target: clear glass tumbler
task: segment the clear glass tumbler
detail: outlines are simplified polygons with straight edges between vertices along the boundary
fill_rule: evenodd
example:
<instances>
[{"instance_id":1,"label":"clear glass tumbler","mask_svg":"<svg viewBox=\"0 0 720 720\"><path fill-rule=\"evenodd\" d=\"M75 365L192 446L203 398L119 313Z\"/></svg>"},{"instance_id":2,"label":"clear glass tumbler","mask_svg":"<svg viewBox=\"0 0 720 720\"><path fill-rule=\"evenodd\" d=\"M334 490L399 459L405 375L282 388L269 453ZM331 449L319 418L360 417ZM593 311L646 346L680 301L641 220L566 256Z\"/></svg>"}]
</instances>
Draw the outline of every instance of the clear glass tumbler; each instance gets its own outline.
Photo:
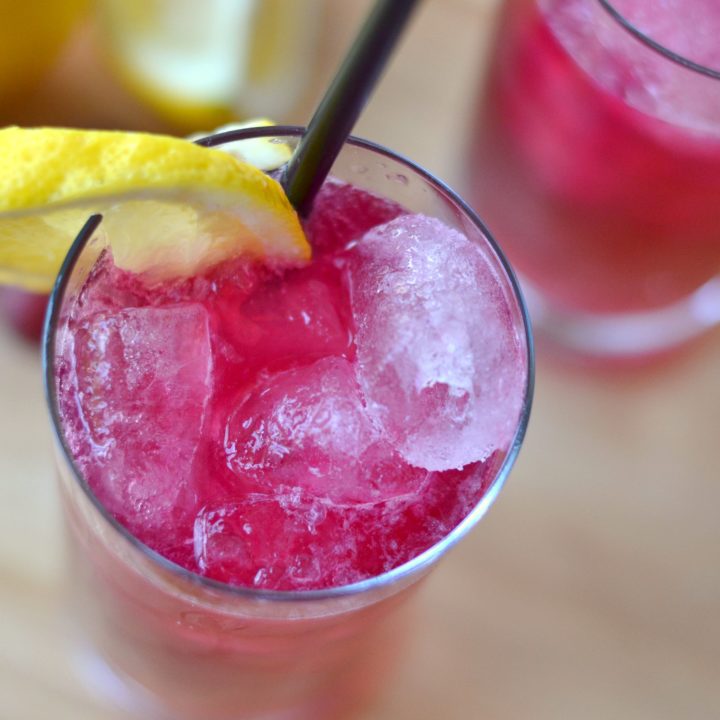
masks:
<instances>
[{"instance_id":1,"label":"clear glass tumbler","mask_svg":"<svg viewBox=\"0 0 720 720\"><path fill-rule=\"evenodd\" d=\"M84 652L92 681L143 717L178 718L190 720L236 720L254 718L343 718L367 701L385 678L407 615L406 602L440 557L479 521L499 492L518 453L529 416L533 383L533 354L527 314L510 267L478 218L457 195L421 168L383 148L358 139L350 139L332 169L333 175L400 203L411 210L438 217L486 248L512 312L511 320L523 349L526 372L525 396L512 441L483 498L449 535L413 560L386 573L352 585L312 591L265 591L233 587L193 574L158 555L131 535L97 500L72 458L61 425L56 391L55 354L64 334L63 316L104 243L103 233L89 223L77 238L65 262L52 295L44 343L47 395L56 443L57 467L69 543L69 587L75 639ZM207 146L273 136L293 146L303 130L296 128L269 128L225 133L203 141Z\"/></svg>"},{"instance_id":2,"label":"clear glass tumbler","mask_svg":"<svg viewBox=\"0 0 720 720\"><path fill-rule=\"evenodd\" d=\"M635 0L507 0L502 7L486 76L477 100L467 175L469 200L490 225L522 278L537 334L566 350L599 358L641 358L666 351L720 324L720 45L720 6L711 0L671 0L658 4Z\"/></svg>"}]
</instances>

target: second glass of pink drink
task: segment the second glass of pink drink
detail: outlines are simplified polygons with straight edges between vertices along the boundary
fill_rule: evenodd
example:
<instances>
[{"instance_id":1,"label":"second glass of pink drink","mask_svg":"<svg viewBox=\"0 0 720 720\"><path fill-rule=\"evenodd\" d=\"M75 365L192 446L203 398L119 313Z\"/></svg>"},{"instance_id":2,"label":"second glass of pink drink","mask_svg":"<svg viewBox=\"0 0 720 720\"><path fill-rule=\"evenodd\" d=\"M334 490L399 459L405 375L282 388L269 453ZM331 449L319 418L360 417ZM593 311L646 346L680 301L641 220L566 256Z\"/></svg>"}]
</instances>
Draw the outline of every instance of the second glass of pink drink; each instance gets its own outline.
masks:
<instances>
[{"instance_id":1,"label":"second glass of pink drink","mask_svg":"<svg viewBox=\"0 0 720 720\"><path fill-rule=\"evenodd\" d=\"M210 720L252 718L341 718L359 708L385 678L407 613L406 600L437 560L481 518L498 493L519 450L529 414L533 372L532 350L525 309L510 268L477 217L454 193L416 165L368 142L348 140L305 223L314 258L302 267L273 267L243 258L227 261L194 278L158 284L114 267L102 228L77 240L58 281L45 343L48 397L57 440L59 473L70 541L72 606L93 676L144 716ZM275 128L227 134L209 140L212 145L270 136L294 146L301 131Z\"/></svg>"},{"instance_id":2,"label":"second glass of pink drink","mask_svg":"<svg viewBox=\"0 0 720 720\"><path fill-rule=\"evenodd\" d=\"M634 0L507 0L503 6L484 89L478 100L469 171L469 198L502 242L525 283L538 332L566 349L603 358L631 358L661 352L688 340L720 322L720 5L712 0L669 0L660 4Z\"/></svg>"}]
</instances>

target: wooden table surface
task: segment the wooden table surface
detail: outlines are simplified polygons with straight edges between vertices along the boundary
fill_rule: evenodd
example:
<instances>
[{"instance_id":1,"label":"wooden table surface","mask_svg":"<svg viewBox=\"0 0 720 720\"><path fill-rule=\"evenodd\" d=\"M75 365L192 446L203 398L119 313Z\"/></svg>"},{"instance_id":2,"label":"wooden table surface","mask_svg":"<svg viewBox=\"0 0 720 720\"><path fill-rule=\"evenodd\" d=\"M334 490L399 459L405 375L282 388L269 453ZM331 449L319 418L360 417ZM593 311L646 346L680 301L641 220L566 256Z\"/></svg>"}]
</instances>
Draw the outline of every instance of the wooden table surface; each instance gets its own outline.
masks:
<instances>
[{"instance_id":1,"label":"wooden table surface","mask_svg":"<svg viewBox=\"0 0 720 720\"><path fill-rule=\"evenodd\" d=\"M378 720L557 720L562 718L656 720L720 718L720 332L668 363L632 372L586 372L539 356L536 400L527 440L510 481L486 519L438 568L420 596L419 631L392 687L366 717ZM0 720L96 720L120 717L86 694L68 659L58 601L63 570L59 515L41 386L38 352L1 328L0 341ZM426 0L356 131L413 157L452 183L459 182L467 113L496 6L493 0ZM39 92L19 108L3 108L4 122L76 124L163 129L163 124L121 91L94 57L96 39L91 26L77 35ZM329 0L332 32L324 32L316 86L290 121L302 121L369 2Z\"/></svg>"}]
</instances>

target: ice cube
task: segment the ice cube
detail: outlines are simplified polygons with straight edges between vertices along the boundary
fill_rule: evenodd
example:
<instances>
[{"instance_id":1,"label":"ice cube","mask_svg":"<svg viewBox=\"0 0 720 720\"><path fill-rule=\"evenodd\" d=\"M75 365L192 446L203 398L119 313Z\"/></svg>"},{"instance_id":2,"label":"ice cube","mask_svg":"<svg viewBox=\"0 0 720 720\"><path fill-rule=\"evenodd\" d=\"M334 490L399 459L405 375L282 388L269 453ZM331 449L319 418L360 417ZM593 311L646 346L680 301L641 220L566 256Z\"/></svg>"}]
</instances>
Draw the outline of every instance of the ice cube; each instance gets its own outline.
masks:
<instances>
[{"instance_id":1,"label":"ice cube","mask_svg":"<svg viewBox=\"0 0 720 720\"><path fill-rule=\"evenodd\" d=\"M269 488L281 485L303 488L316 496L341 501L366 502L415 491L424 479L425 473L410 469L406 472L383 472L383 466L394 461L401 464L369 416L356 379L353 365L342 357L326 357L308 365L266 376L250 393L243 396L228 421L225 436L225 449L229 466L239 478L239 487L255 486Z\"/></svg>"},{"instance_id":2,"label":"ice cube","mask_svg":"<svg viewBox=\"0 0 720 720\"><path fill-rule=\"evenodd\" d=\"M275 495L255 493L215 506L203 508L197 516L194 526L194 545L196 562L200 572L219 580L245 586L278 589L322 584L322 577L328 570L314 543L318 533L317 529L326 517L326 509L322 502L297 490L283 494L283 488L278 488Z\"/></svg>"},{"instance_id":3,"label":"ice cube","mask_svg":"<svg viewBox=\"0 0 720 720\"><path fill-rule=\"evenodd\" d=\"M502 454L486 464L474 464L463 469L432 474L422 493L411 493L371 502L338 502L319 497L299 487L278 486L265 492L251 492L208 503L197 515L194 525L194 569L217 580L243 586L282 590L312 589L350 584L388 571L412 559L442 539L474 506L494 476Z\"/></svg>"},{"instance_id":4,"label":"ice cube","mask_svg":"<svg viewBox=\"0 0 720 720\"><path fill-rule=\"evenodd\" d=\"M74 397L64 404L64 412L71 446L97 495L110 511L141 536L169 526L178 514L192 510L191 469L212 384L212 360L207 313L200 304L185 304L166 308L131 308L115 312L99 312L82 321L75 331L71 359L76 375Z\"/></svg>"},{"instance_id":5,"label":"ice cube","mask_svg":"<svg viewBox=\"0 0 720 720\"><path fill-rule=\"evenodd\" d=\"M352 583L387 571L428 547L437 538L429 528L416 497L401 497L375 503L344 505L318 498L300 489L279 486L273 494L253 493L202 509L195 520L194 531L195 561L200 572L217 580L245 586L281 590L321 588Z\"/></svg>"},{"instance_id":6,"label":"ice cube","mask_svg":"<svg viewBox=\"0 0 720 720\"><path fill-rule=\"evenodd\" d=\"M363 234L373 227L384 223L406 212L402 206L365 190L348 184L336 179L331 178L324 183L314 202L313 210L305 224L305 229L315 251L330 252L341 249L349 243L360 238Z\"/></svg>"},{"instance_id":7,"label":"ice cube","mask_svg":"<svg viewBox=\"0 0 720 720\"><path fill-rule=\"evenodd\" d=\"M351 345L351 339L341 318L343 313L349 314L349 310L346 290L326 270L325 265L321 262L301 273L290 271L283 276L271 278L258 288L249 300L241 304L219 306L219 315L225 332L243 361L265 366L291 359L296 361L311 360L325 355L345 353Z\"/></svg>"},{"instance_id":8,"label":"ice cube","mask_svg":"<svg viewBox=\"0 0 720 720\"><path fill-rule=\"evenodd\" d=\"M389 439L411 465L433 471L457 468L487 458L494 449L508 447L518 418L524 378L519 339L513 327L507 299L500 289L496 272L479 246L434 218L416 215L400 217L367 233L352 251L348 264L348 279L356 328L358 379L369 408Z\"/></svg>"}]
</instances>

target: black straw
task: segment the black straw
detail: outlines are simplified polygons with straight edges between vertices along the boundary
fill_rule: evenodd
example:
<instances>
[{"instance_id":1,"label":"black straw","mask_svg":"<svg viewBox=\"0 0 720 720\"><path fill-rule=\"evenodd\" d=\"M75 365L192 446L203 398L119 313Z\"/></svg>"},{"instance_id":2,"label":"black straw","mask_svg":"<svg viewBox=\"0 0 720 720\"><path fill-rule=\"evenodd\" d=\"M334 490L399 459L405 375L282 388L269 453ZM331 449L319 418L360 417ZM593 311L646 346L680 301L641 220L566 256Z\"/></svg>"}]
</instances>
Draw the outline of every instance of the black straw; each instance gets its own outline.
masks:
<instances>
[{"instance_id":1,"label":"black straw","mask_svg":"<svg viewBox=\"0 0 720 720\"><path fill-rule=\"evenodd\" d=\"M418 0L377 0L344 61L320 103L284 172L281 182L291 203L301 216L306 216L336 157L352 129L379 77L408 19Z\"/></svg>"}]
</instances>

